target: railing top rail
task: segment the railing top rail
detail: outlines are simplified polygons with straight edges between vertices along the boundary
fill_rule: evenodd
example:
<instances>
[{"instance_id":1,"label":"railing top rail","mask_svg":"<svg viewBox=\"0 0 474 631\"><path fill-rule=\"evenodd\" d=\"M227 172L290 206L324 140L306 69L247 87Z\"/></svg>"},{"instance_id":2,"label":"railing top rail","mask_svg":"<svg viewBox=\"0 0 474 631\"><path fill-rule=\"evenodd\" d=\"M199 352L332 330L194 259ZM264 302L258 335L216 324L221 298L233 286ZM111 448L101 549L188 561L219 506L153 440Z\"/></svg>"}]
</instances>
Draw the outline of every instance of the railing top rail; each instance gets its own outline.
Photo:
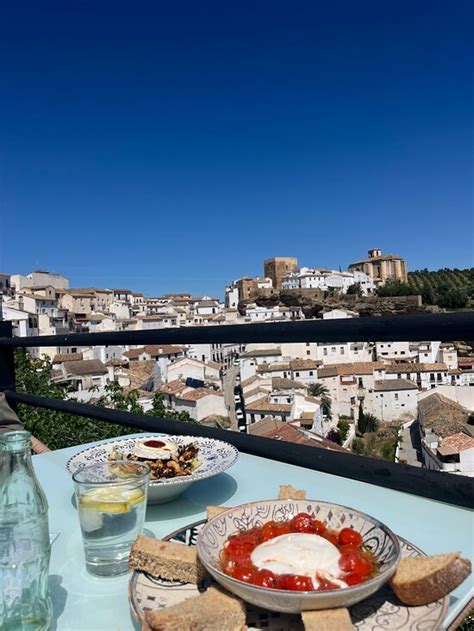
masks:
<instances>
[{"instance_id":1,"label":"railing top rail","mask_svg":"<svg viewBox=\"0 0 474 631\"><path fill-rule=\"evenodd\" d=\"M335 343L365 341L419 341L430 340L447 341L471 339L474 337L474 312L459 312L440 314L415 314L395 316L368 317L326 320L311 320L271 323L166 328L134 331L118 331L99 333L82 333L47 336L19 337L0 337L0 347L92 346L97 345L140 345L156 343L173 343L178 344L211 343L320 342Z\"/></svg>"},{"instance_id":2,"label":"railing top rail","mask_svg":"<svg viewBox=\"0 0 474 631\"><path fill-rule=\"evenodd\" d=\"M474 489L474 478L448 474L366 457L283 441L190 423L99 407L93 405L29 395L6 390L5 394L9 402L20 403L101 420L151 432L209 437L227 441L244 453L310 469L404 492L467 508L471 508Z\"/></svg>"}]
</instances>

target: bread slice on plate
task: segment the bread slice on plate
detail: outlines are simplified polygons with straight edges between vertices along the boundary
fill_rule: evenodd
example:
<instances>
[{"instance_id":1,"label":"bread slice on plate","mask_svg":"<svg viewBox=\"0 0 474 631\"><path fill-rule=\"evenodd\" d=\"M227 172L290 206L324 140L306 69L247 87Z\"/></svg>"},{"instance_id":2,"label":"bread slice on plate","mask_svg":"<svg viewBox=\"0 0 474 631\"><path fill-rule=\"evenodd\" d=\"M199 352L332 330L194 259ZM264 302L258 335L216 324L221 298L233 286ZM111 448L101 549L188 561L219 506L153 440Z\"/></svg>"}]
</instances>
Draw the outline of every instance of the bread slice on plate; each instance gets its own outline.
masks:
<instances>
[{"instance_id":1,"label":"bread slice on plate","mask_svg":"<svg viewBox=\"0 0 474 631\"><path fill-rule=\"evenodd\" d=\"M290 485L280 485L279 496L278 494L278 499L283 500L290 499L297 500L301 500L306 499L306 490L302 489L296 489Z\"/></svg>"},{"instance_id":2,"label":"bread slice on plate","mask_svg":"<svg viewBox=\"0 0 474 631\"><path fill-rule=\"evenodd\" d=\"M348 610L344 608L339 608L335 609L331 609L314 611L305 611L301 613L301 615L305 631L353 631L354 627L352 623Z\"/></svg>"},{"instance_id":3,"label":"bread slice on plate","mask_svg":"<svg viewBox=\"0 0 474 631\"><path fill-rule=\"evenodd\" d=\"M143 628L147 631L243 631L246 627L246 611L243 602L238 598L216 587L211 587L204 593L188 599L178 604L156 611L145 611L146 624Z\"/></svg>"},{"instance_id":4,"label":"bread slice on plate","mask_svg":"<svg viewBox=\"0 0 474 631\"><path fill-rule=\"evenodd\" d=\"M168 580L181 581L187 583L198 584L207 574L197 557L196 547L173 542L163 541L139 535L132 546L129 561L129 569L143 571L153 576Z\"/></svg>"},{"instance_id":5,"label":"bread slice on plate","mask_svg":"<svg viewBox=\"0 0 474 631\"><path fill-rule=\"evenodd\" d=\"M393 590L402 603L411 606L420 606L434 602L448 594L464 581L471 572L471 562L460 557L460 552L424 557L403 558L400 562L395 573L389 582Z\"/></svg>"}]
</instances>

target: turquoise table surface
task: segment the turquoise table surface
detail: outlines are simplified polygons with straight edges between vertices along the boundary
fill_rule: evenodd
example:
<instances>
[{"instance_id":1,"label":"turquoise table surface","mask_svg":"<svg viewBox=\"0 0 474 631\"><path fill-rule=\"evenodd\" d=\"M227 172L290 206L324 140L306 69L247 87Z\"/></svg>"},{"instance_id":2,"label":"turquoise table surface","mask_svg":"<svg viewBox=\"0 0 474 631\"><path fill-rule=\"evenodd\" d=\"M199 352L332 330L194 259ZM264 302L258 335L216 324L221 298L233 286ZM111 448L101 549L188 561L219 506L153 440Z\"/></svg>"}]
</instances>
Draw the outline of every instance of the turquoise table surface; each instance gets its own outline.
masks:
<instances>
[{"instance_id":1,"label":"turquoise table surface","mask_svg":"<svg viewBox=\"0 0 474 631\"><path fill-rule=\"evenodd\" d=\"M398 534L418 546L430 555L459 549L465 557L473 559L473 526L472 511L388 489L240 453L239 461L225 473L193 484L180 498L167 504L147 507L146 528L160 538L177 529L205 517L205 506L223 504L234 506L246 502L277 497L280 484L291 484L297 488L305 488L309 498L329 501L354 507L378 518ZM32 463L49 502L50 533L60 533L52 547L50 570L50 582L54 613L52 631L132 631L136 628L129 610L127 592L130 575L112 578L97 578L88 574L85 568L78 517L73 502L73 484L64 466L71 456L86 447L82 445L35 456ZM474 593L472 576L451 594L446 627L457 617Z\"/></svg>"}]
</instances>

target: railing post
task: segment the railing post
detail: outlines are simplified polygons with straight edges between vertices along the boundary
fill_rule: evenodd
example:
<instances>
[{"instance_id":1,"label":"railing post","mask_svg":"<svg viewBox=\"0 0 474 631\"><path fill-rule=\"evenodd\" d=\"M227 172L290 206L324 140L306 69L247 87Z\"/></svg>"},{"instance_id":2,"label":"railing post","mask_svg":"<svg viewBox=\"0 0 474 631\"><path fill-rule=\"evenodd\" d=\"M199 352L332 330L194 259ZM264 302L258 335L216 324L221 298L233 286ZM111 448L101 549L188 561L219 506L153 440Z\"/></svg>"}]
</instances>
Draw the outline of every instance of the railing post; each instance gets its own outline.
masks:
<instances>
[{"instance_id":1,"label":"railing post","mask_svg":"<svg viewBox=\"0 0 474 631\"><path fill-rule=\"evenodd\" d=\"M15 377L14 354L14 347L0 346L0 391L11 390L15 390ZM8 321L0 321L0 337L12 337L12 323ZM16 404L12 402L10 404L16 411Z\"/></svg>"}]
</instances>

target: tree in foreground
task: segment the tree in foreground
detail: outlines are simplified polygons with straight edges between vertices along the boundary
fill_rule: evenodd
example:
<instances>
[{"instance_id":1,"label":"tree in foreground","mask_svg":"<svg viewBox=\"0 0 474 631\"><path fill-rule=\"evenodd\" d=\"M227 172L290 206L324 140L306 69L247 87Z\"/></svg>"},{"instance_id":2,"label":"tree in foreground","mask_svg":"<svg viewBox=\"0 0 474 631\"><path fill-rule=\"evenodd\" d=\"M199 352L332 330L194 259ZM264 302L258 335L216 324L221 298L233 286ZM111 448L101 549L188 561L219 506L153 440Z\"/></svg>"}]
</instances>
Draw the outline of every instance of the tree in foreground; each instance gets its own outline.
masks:
<instances>
[{"instance_id":1,"label":"tree in foreground","mask_svg":"<svg viewBox=\"0 0 474 631\"><path fill-rule=\"evenodd\" d=\"M320 399L321 403L321 408L322 412L328 419L332 419L331 410L331 399L328 388L323 384L319 382L315 382L308 385L308 393L312 396Z\"/></svg>"}]
</instances>

